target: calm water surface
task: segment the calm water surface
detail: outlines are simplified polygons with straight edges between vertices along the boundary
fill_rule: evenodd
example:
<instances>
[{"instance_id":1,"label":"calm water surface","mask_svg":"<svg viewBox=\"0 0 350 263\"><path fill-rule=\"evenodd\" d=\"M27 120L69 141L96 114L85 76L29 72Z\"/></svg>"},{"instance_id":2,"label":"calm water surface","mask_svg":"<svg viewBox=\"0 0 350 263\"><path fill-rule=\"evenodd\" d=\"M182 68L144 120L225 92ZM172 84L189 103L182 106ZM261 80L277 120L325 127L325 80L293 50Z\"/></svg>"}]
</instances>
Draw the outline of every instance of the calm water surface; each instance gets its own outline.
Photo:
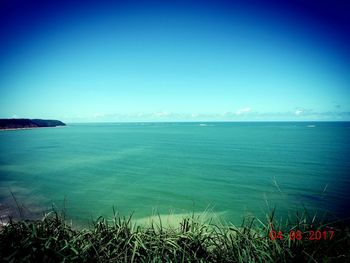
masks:
<instances>
[{"instance_id":1,"label":"calm water surface","mask_svg":"<svg viewBox=\"0 0 350 263\"><path fill-rule=\"evenodd\" d=\"M342 216L350 215L347 206L350 201L350 123L346 122L303 123L289 122L277 123L273 122L255 123L154 123L110 124L72 124L65 127L0 132L0 204L13 204L10 191L14 193L18 201L24 205L28 211L39 212L49 208L54 204L61 209L66 198L66 210L71 219L83 222L99 215L111 216L113 207L123 215L128 215L134 211L134 218L143 218L155 213L166 214L173 213L202 212L208 208L224 219L239 223L242 215L252 213L261 217L271 207L276 206L278 211L282 214L304 206L308 208L335 213Z\"/></svg>"}]
</instances>

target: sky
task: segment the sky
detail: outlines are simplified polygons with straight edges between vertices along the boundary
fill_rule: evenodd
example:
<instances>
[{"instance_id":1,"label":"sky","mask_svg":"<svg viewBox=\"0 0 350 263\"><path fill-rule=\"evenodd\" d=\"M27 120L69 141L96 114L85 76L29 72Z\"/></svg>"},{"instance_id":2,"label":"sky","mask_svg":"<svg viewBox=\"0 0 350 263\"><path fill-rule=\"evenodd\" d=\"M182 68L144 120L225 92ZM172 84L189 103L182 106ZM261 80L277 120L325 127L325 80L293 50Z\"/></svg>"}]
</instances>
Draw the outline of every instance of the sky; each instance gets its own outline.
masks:
<instances>
[{"instance_id":1,"label":"sky","mask_svg":"<svg viewBox=\"0 0 350 263\"><path fill-rule=\"evenodd\" d=\"M121 1L37 1L3 0L0 4L0 118L36 118L57 119L68 122L155 121L350 121L350 5L349 1L252 1Z\"/></svg>"}]
</instances>

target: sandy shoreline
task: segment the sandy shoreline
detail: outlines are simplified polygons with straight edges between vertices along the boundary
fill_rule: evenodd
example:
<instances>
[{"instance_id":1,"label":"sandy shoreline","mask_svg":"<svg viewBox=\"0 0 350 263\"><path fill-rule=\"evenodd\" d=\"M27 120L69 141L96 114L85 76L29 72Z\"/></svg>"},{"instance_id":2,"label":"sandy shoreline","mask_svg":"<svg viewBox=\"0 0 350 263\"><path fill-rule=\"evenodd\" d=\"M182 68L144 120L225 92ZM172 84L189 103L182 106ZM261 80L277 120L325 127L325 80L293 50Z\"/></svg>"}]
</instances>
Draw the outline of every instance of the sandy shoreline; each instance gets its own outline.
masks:
<instances>
[{"instance_id":1,"label":"sandy shoreline","mask_svg":"<svg viewBox=\"0 0 350 263\"><path fill-rule=\"evenodd\" d=\"M39 129L46 128L60 128L65 126L53 126L55 127L33 127L17 128L7 128L9 129L5 128L6 129L0 128L0 131L9 131L24 130L38 129L39 128Z\"/></svg>"}]
</instances>

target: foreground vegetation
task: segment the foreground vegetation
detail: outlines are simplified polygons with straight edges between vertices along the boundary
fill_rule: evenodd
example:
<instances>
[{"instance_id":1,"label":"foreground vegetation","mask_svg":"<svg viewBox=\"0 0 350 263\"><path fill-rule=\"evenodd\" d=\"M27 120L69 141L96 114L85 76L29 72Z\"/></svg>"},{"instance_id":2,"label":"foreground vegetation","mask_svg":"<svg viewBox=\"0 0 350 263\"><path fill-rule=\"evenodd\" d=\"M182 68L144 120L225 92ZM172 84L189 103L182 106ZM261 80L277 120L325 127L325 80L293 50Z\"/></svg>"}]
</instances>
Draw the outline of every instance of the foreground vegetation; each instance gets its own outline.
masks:
<instances>
[{"instance_id":1,"label":"foreground vegetation","mask_svg":"<svg viewBox=\"0 0 350 263\"><path fill-rule=\"evenodd\" d=\"M131 218L122 218L116 214L111 221L101 217L94 222L91 227L79 230L67 222L63 214L53 211L45 216L42 220L32 221L25 220L11 221L0 230L0 258L2 262L350 262L350 232L348 226L345 222L337 222L325 223L321 221L317 222L316 217L311 217L305 212L283 222L275 219L273 211L267 218L266 223L255 218L247 218L239 227L210 222L204 222L194 215L183 219L177 227L164 226L160 219L145 227L133 224ZM319 230L322 234L322 239L309 240L311 233ZM329 235L334 231L333 236Z\"/></svg>"}]
</instances>

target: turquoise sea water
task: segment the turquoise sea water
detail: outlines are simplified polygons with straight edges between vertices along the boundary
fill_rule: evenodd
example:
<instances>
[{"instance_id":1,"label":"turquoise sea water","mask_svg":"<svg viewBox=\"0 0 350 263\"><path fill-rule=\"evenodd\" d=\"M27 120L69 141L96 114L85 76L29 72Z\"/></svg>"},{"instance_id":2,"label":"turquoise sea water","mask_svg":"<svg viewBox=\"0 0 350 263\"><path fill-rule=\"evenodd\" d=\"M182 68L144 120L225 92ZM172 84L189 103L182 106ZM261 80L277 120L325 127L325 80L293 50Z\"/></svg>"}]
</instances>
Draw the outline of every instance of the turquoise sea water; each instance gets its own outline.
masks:
<instances>
[{"instance_id":1,"label":"turquoise sea water","mask_svg":"<svg viewBox=\"0 0 350 263\"><path fill-rule=\"evenodd\" d=\"M304 206L308 208L331 212L343 216L349 215L348 206L350 199L350 122L248 122L246 123L130 123L108 124L71 124L65 127L9 131L0 131L0 204L13 204L10 189L14 194L18 201L33 213L45 210L54 204L61 209L65 198L68 216L76 221L83 222L99 215L111 216L113 207L125 217L134 211L134 218L145 218L155 213L166 214L173 213L202 212L208 208L224 219L239 223L242 215L252 213L261 217L269 207L277 206L277 210L282 214Z\"/></svg>"}]
</instances>

